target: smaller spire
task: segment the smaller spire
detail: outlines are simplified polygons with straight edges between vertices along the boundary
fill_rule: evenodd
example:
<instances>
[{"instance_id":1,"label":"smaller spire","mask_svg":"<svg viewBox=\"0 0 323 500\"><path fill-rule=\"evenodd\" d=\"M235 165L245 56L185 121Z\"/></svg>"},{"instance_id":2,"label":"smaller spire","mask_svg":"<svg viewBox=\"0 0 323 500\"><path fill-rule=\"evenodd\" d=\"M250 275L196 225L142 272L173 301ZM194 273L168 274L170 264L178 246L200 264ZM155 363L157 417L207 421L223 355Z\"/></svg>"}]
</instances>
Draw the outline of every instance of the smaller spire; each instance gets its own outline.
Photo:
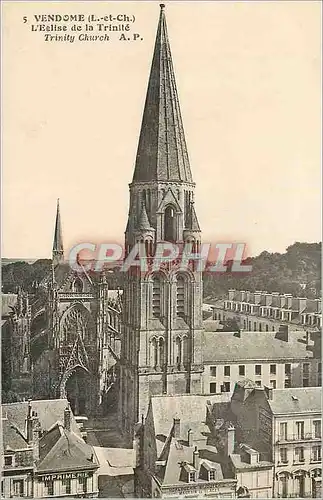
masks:
<instances>
[{"instance_id":1,"label":"smaller spire","mask_svg":"<svg viewBox=\"0 0 323 500\"><path fill-rule=\"evenodd\" d=\"M200 228L195 210L193 201L191 201L190 204L189 217L188 215L187 225L186 229L188 229L195 232L199 232L201 231Z\"/></svg>"},{"instance_id":2,"label":"smaller spire","mask_svg":"<svg viewBox=\"0 0 323 500\"><path fill-rule=\"evenodd\" d=\"M63 242L62 233L62 229L60 212L59 199L57 199L57 204L56 217L54 237L53 246L52 256L53 264L57 265L58 264L64 261L64 256Z\"/></svg>"},{"instance_id":3,"label":"smaller spire","mask_svg":"<svg viewBox=\"0 0 323 500\"><path fill-rule=\"evenodd\" d=\"M143 201L141 212L137 226L137 230L149 230L153 229L150 224L146 209L145 203Z\"/></svg>"}]
</instances>

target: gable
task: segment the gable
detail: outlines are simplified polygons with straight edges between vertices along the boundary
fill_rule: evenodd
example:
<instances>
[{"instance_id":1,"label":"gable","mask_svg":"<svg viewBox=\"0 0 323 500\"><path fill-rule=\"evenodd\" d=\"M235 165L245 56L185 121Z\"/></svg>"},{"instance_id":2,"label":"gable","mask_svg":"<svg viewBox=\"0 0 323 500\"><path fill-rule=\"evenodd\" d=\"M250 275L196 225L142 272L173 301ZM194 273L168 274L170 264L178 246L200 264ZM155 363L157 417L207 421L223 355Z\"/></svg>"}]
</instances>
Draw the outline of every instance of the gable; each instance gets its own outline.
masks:
<instances>
[{"instance_id":1,"label":"gable","mask_svg":"<svg viewBox=\"0 0 323 500\"><path fill-rule=\"evenodd\" d=\"M172 205L174 208L176 212L178 212L182 213L182 210L178 202L176 195L173 190L170 186L165 193L165 194L160 203L157 210L157 213L162 213L168 205Z\"/></svg>"}]
</instances>

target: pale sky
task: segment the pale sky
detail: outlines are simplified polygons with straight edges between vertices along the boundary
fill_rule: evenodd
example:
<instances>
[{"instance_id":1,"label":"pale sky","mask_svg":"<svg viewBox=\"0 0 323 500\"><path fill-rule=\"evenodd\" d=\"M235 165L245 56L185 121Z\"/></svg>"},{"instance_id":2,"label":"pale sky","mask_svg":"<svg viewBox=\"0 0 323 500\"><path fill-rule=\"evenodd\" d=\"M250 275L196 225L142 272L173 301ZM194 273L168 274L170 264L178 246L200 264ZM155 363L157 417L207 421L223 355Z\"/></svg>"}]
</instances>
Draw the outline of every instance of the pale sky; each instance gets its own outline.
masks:
<instances>
[{"instance_id":1,"label":"pale sky","mask_svg":"<svg viewBox=\"0 0 323 500\"><path fill-rule=\"evenodd\" d=\"M3 7L3 89L2 256L10 258L50 258L56 207L56 198L60 198L65 249L79 242L122 242L128 213L128 183L131 182L159 13L159 2L4 2ZM234 2L166 2L166 15L185 132L196 191L195 206L205 242L246 242L252 256L264 250L282 252L295 241L320 241L321 235L321 2L302 1ZM108 42L45 42L41 33L30 32L32 15L45 13L116 14L135 15L133 31L141 34L143 41L119 42L118 35ZM23 23L23 16L28 16L30 23Z\"/></svg>"}]
</instances>

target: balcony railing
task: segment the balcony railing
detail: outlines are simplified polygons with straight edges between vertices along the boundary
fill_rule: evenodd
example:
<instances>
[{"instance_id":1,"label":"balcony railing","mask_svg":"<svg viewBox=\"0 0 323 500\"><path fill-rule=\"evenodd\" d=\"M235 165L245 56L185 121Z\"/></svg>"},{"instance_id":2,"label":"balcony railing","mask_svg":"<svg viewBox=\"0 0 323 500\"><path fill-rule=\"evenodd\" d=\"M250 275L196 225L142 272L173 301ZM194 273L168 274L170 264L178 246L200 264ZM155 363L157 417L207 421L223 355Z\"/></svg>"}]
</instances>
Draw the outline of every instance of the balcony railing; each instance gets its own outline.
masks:
<instances>
[{"instance_id":1,"label":"balcony railing","mask_svg":"<svg viewBox=\"0 0 323 500\"><path fill-rule=\"evenodd\" d=\"M275 441L278 443L286 442L305 441L311 440L320 441L322 436L318 436L314 434L316 433L305 433L303 434L295 434L278 436L277 440Z\"/></svg>"}]
</instances>

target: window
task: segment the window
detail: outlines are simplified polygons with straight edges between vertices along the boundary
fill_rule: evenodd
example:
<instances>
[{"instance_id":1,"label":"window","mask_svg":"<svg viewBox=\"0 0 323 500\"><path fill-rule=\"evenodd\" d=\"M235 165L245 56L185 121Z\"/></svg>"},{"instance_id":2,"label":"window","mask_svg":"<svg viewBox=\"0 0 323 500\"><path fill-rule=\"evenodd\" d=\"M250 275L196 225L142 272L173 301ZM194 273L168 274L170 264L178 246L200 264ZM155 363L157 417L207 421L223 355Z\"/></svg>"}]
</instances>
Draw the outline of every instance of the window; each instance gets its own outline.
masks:
<instances>
[{"instance_id":1,"label":"window","mask_svg":"<svg viewBox=\"0 0 323 500\"><path fill-rule=\"evenodd\" d=\"M318 382L317 382L320 387L322 384L322 371L321 366L322 368L322 363L320 363L322 362L318 363Z\"/></svg>"},{"instance_id":2,"label":"window","mask_svg":"<svg viewBox=\"0 0 323 500\"><path fill-rule=\"evenodd\" d=\"M5 456L5 460L4 458L5 462L4 465L6 466L10 466L12 465L13 457L11 456Z\"/></svg>"},{"instance_id":3,"label":"window","mask_svg":"<svg viewBox=\"0 0 323 500\"><path fill-rule=\"evenodd\" d=\"M79 491L86 493L87 491L87 478L85 477L79 477L78 479L79 487Z\"/></svg>"},{"instance_id":4,"label":"window","mask_svg":"<svg viewBox=\"0 0 323 500\"><path fill-rule=\"evenodd\" d=\"M185 287L185 281L183 276L179 275L178 277L177 275L177 294L176 298L177 310L177 316L182 317L184 317L185 313L184 303Z\"/></svg>"},{"instance_id":5,"label":"window","mask_svg":"<svg viewBox=\"0 0 323 500\"><path fill-rule=\"evenodd\" d=\"M216 377L217 373L217 371L216 366L211 366L210 369L210 374L212 377Z\"/></svg>"},{"instance_id":6,"label":"window","mask_svg":"<svg viewBox=\"0 0 323 500\"><path fill-rule=\"evenodd\" d=\"M189 482L194 482L195 480L196 475L195 472L190 472L189 475Z\"/></svg>"},{"instance_id":7,"label":"window","mask_svg":"<svg viewBox=\"0 0 323 500\"><path fill-rule=\"evenodd\" d=\"M45 481L45 487L47 491L47 495L49 496L53 496L54 494L54 484L53 480L48 480L50 481Z\"/></svg>"},{"instance_id":8,"label":"window","mask_svg":"<svg viewBox=\"0 0 323 500\"><path fill-rule=\"evenodd\" d=\"M280 425L280 432L279 430L280 435L280 439L283 440L287 440L287 422L281 422Z\"/></svg>"},{"instance_id":9,"label":"window","mask_svg":"<svg viewBox=\"0 0 323 500\"><path fill-rule=\"evenodd\" d=\"M309 387L309 379L307 378L303 378L303 387Z\"/></svg>"},{"instance_id":10,"label":"window","mask_svg":"<svg viewBox=\"0 0 323 500\"><path fill-rule=\"evenodd\" d=\"M222 386L221 387L221 392L230 392L230 382L224 382Z\"/></svg>"},{"instance_id":11,"label":"window","mask_svg":"<svg viewBox=\"0 0 323 500\"><path fill-rule=\"evenodd\" d=\"M165 229L164 236L165 241L174 242L176 241L176 215L173 207L169 206L168 206L165 211L165 216L164 214L165 219L164 224Z\"/></svg>"},{"instance_id":12,"label":"window","mask_svg":"<svg viewBox=\"0 0 323 500\"><path fill-rule=\"evenodd\" d=\"M76 278L74 281L72 286L73 292L82 293L83 291L83 282L80 278Z\"/></svg>"},{"instance_id":13,"label":"window","mask_svg":"<svg viewBox=\"0 0 323 500\"><path fill-rule=\"evenodd\" d=\"M214 383L210 383L210 392L211 394L215 394L216 392L217 387L215 386L218 384Z\"/></svg>"},{"instance_id":14,"label":"window","mask_svg":"<svg viewBox=\"0 0 323 500\"><path fill-rule=\"evenodd\" d=\"M67 494L71 494L71 479L62 479L62 486L65 487L65 493Z\"/></svg>"},{"instance_id":15,"label":"window","mask_svg":"<svg viewBox=\"0 0 323 500\"><path fill-rule=\"evenodd\" d=\"M209 473L209 479L210 481L214 481L216 478L215 470L210 470Z\"/></svg>"},{"instance_id":16,"label":"window","mask_svg":"<svg viewBox=\"0 0 323 500\"><path fill-rule=\"evenodd\" d=\"M255 374L257 375L261 375L261 367L262 369L261 365L255 365Z\"/></svg>"},{"instance_id":17,"label":"window","mask_svg":"<svg viewBox=\"0 0 323 500\"><path fill-rule=\"evenodd\" d=\"M153 280L153 284L152 305L152 311L153 317L160 317L160 280L158 276L154 276Z\"/></svg>"},{"instance_id":18,"label":"window","mask_svg":"<svg viewBox=\"0 0 323 500\"><path fill-rule=\"evenodd\" d=\"M304 376L309 376L309 370L310 366L309 363L303 363L303 376L306 377Z\"/></svg>"},{"instance_id":19,"label":"window","mask_svg":"<svg viewBox=\"0 0 323 500\"><path fill-rule=\"evenodd\" d=\"M295 460L298 464L300 462L304 462L304 448L302 447L296 447L295 450Z\"/></svg>"},{"instance_id":20,"label":"window","mask_svg":"<svg viewBox=\"0 0 323 500\"><path fill-rule=\"evenodd\" d=\"M288 462L287 455L287 448L280 448L280 462L282 463L286 463Z\"/></svg>"},{"instance_id":21,"label":"window","mask_svg":"<svg viewBox=\"0 0 323 500\"><path fill-rule=\"evenodd\" d=\"M272 375L276 375L276 364L271 364L270 367L270 374Z\"/></svg>"},{"instance_id":22,"label":"window","mask_svg":"<svg viewBox=\"0 0 323 500\"><path fill-rule=\"evenodd\" d=\"M245 365L239 365L239 375L244 376L245 374Z\"/></svg>"},{"instance_id":23,"label":"window","mask_svg":"<svg viewBox=\"0 0 323 500\"><path fill-rule=\"evenodd\" d=\"M24 494L24 481L22 480L13 480L13 496L20 497L22 497Z\"/></svg>"},{"instance_id":24,"label":"window","mask_svg":"<svg viewBox=\"0 0 323 500\"><path fill-rule=\"evenodd\" d=\"M313 421L314 434L314 438L321 438L321 420L317 420Z\"/></svg>"},{"instance_id":25,"label":"window","mask_svg":"<svg viewBox=\"0 0 323 500\"><path fill-rule=\"evenodd\" d=\"M276 380L270 380L270 382L271 388L276 389Z\"/></svg>"},{"instance_id":26,"label":"window","mask_svg":"<svg viewBox=\"0 0 323 500\"><path fill-rule=\"evenodd\" d=\"M265 327L266 328L266 332L270 331L269 330L269 327L267 323Z\"/></svg>"},{"instance_id":27,"label":"window","mask_svg":"<svg viewBox=\"0 0 323 500\"><path fill-rule=\"evenodd\" d=\"M230 366L224 366L224 376L230 376Z\"/></svg>"},{"instance_id":28,"label":"window","mask_svg":"<svg viewBox=\"0 0 323 500\"><path fill-rule=\"evenodd\" d=\"M290 376L291 374L291 364L285 364L285 375L286 375Z\"/></svg>"},{"instance_id":29,"label":"window","mask_svg":"<svg viewBox=\"0 0 323 500\"><path fill-rule=\"evenodd\" d=\"M255 380L255 384L257 387L261 387L261 382L262 381L258 380L256 382Z\"/></svg>"},{"instance_id":30,"label":"window","mask_svg":"<svg viewBox=\"0 0 323 500\"><path fill-rule=\"evenodd\" d=\"M312 449L312 461L320 461L322 460L321 451L321 446L314 446Z\"/></svg>"},{"instance_id":31,"label":"window","mask_svg":"<svg viewBox=\"0 0 323 500\"><path fill-rule=\"evenodd\" d=\"M296 422L296 438L299 439L304 439L304 421L298 421L300 422Z\"/></svg>"},{"instance_id":32,"label":"window","mask_svg":"<svg viewBox=\"0 0 323 500\"><path fill-rule=\"evenodd\" d=\"M286 378L284 383L284 387L286 388L290 388L291 386L291 379L287 378Z\"/></svg>"}]
</instances>

